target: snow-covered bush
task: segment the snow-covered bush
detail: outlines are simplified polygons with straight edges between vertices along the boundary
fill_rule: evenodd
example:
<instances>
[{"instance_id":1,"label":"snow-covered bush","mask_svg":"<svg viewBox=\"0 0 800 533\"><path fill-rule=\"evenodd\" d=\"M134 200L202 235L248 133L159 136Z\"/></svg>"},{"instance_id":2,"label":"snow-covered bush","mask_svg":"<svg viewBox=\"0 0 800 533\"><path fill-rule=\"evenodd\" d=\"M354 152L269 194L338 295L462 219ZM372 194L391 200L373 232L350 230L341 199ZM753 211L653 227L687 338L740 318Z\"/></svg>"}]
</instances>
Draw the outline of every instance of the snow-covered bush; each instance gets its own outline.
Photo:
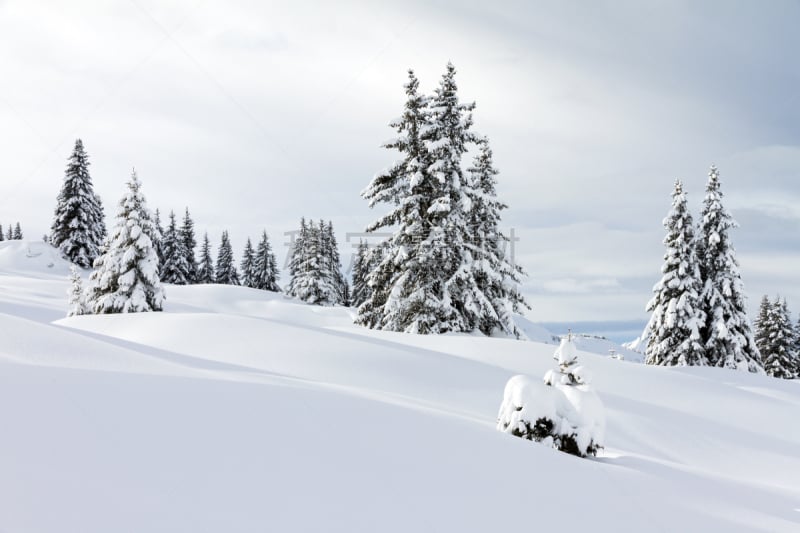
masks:
<instances>
[{"instance_id":1,"label":"snow-covered bush","mask_svg":"<svg viewBox=\"0 0 800 533\"><path fill-rule=\"evenodd\" d=\"M498 416L498 430L523 438L541 443L578 456L596 455L598 450L603 447L605 435L605 418L603 405L591 386L591 376L585 368L577 364L577 355L573 339L569 336L563 339L554 356L559 364L558 370L550 370L545 374L543 383L522 375L513 376L506 384L503 401Z\"/></svg>"}]
</instances>

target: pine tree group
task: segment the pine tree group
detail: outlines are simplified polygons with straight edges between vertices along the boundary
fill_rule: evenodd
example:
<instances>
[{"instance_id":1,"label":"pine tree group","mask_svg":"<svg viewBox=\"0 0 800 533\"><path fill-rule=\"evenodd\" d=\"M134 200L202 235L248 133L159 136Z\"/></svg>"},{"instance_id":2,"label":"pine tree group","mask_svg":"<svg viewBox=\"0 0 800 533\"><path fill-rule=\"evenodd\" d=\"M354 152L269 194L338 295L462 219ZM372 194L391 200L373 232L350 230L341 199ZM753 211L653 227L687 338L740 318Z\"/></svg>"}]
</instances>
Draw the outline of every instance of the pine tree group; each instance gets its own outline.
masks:
<instances>
[{"instance_id":1,"label":"pine tree group","mask_svg":"<svg viewBox=\"0 0 800 533\"><path fill-rule=\"evenodd\" d=\"M762 357L766 373L774 378L792 379L800 377L800 339L797 332L793 326L786 300L778 298L771 302L765 294L761 301L758 317L755 324L755 342Z\"/></svg>"},{"instance_id":2,"label":"pine tree group","mask_svg":"<svg viewBox=\"0 0 800 533\"><path fill-rule=\"evenodd\" d=\"M419 94L419 81L411 70L405 87L407 99L402 117L389 125L398 131L398 137L383 146L401 152L403 158L375 177L362 194L372 208L378 204L388 204L391 210L366 228L369 233L382 228L397 228L386 244L380 261L366 274L366 284L370 289L368 297L359 307L356 322L371 328L424 334L478 330L488 335L496 331L519 335L511 314L527 305L515 286L523 271L507 262L501 243L506 240L497 227L504 205L496 200L495 185L497 172L493 169L488 141L471 131L474 103L459 102L453 64L449 64L432 98ZM469 173L462 168L462 159L471 144L482 149ZM356 299L364 297L363 285L360 278Z\"/></svg>"},{"instance_id":3,"label":"pine tree group","mask_svg":"<svg viewBox=\"0 0 800 533\"><path fill-rule=\"evenodd\" d=\"M14 225L9 224L7 228L7 233L3 233L2 225L0 225L0 241L9 240L21 240L24 238L20 223L18 222Z\"/></svg>"},{"instance_id":4,"label":"pine tree group","mask_svg":"<svg viewBox=\"0 0 800 533\"><path fill-rule=\"evenodd\" d=\"M707 365L763 373L761 357L753 336L751 324L746 312L746 299L740 273L729 233L737 225L723 204L718 170L713 165L710 171L697 234L693 235L692 225L681 183L677 181L673 195L673 207L663 224L667 228L665 261L662 271L664 277L654 288L655 295L646 308L653 313L643 336L648 338L646 360L648 364L671 365Z\"/></svg>"},{"instance_id":5,"label":"pine tree group","mask_svg":"<svg viewBox=\"0 0 800 533\"><path fill-rule=\"evenodd\" d=\"M49 239L51 244L59 249L61 253L66 259L83 268L90 267L100 254L102 244L106 234L103 209L100 199L94 192L88 169L89 163L82 141L77 139L69 160L62 188L57 199L57 205Z\"/></svg>"},{"instance_id":6,"label":"pine tree group","mask_svg":"<svg viewBox=\"0 0 800 533\"><path fill-rule=\"evenodd\" d=\"M319 305L346 305L348 289L346 280L341 271L341 263L332 223L321 221L317 225L302 218L299 230L293 243L289 265L290 281L287 293L308 303Z\"/></svg>"},{"instance_id":7,"label":"pine tree group","mask_svg":"<svg viewBox=\"0 0 800 533\"><path fill-rule=\"evenodd\" d=\"M87 307L93 314L159 311L163 308L164 293L160 283L158 268L158 260L153 240L157 232L140 189L141 185L134 170L127 185L128 189L119 204L115 225L104 246L105 252L95 260L95 269L90 278L90 285L87 297Z\"/></svg>"}]
</instances>

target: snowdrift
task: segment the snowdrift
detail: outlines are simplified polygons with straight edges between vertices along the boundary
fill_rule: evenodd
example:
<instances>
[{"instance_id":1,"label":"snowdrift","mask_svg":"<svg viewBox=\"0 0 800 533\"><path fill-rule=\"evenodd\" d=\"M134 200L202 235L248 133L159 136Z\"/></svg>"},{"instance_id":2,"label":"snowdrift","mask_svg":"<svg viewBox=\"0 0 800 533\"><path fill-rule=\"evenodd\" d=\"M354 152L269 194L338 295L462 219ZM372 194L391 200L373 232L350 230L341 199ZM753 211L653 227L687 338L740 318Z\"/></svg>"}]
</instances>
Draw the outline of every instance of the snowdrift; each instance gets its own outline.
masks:
<instances>
[{"instance_id":1,"label":"snowdrift","mask_svg":"<svg viewBox=\"0 0 800 533\"><path fill-rule=\"evenodd\" d=\"M596 459L576 458L494 430L505 383L516 373L540 377L552 366L553 344L457 335L427 337L367 330L353 326L348 309L305 306L282 296L244 288L215 286L167 287L164 313L65 318L68 268L55 257L27 258L27 242L0 243L0 531L21 532L330 531L334 532L511 531L530 521L538 528L568 531L800 531L800 422L800 382L709 368L655 368L583 352L579 354L606 409L605 448Z\"/></svg>"}]
</instances>

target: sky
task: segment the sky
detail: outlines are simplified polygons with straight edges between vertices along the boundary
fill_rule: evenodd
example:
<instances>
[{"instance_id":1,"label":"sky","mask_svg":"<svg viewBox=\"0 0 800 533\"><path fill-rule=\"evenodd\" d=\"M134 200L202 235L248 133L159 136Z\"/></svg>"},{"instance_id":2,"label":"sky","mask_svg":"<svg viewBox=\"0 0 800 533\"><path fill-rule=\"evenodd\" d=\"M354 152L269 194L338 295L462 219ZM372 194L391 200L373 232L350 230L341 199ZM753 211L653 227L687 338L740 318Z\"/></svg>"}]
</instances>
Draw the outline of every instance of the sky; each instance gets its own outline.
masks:
<instances>
[{"instance_id":1,"label":"sky","mask_svg":"<svg viewBox=\"0 0 800 533\"><path fill-rule=\"evenodd\" d=\"M675 178L683 179L695 216L699 211L710 164L719 166L726 206L741 225L732 235L752 311L763 294L786 296L792 309L800 312L800 90L799 35L800 3L792 1L754 2L627 1L563 2L378 2L160 1L140 0L55 2L0 0L0 153L0 225L19 220L28 238L40 238L49 226L67 159L76 138L81 138L91 159L91 176L111 218L134 166L152 209L181 212L188 205L201 235L206 230L215 244L222 230L229 229L236 254L265 228L282 256L301 216L334 221L346 269L361 230L383 210L371 209L359 194L375 174L399 157L380 145L395 134L387 124L402 113L407 68L414 68L426 93L434 91L448 61L454 62L461 99L476 102L474 130L489 137L499 171L498 194L508 205L502 228L515 236L514 258L528 273L522 288L533 308L526 316L538 322L619 324L628 332L647 319L645 306L661 273L663 226Z\"/></svg>"}]
</instances>

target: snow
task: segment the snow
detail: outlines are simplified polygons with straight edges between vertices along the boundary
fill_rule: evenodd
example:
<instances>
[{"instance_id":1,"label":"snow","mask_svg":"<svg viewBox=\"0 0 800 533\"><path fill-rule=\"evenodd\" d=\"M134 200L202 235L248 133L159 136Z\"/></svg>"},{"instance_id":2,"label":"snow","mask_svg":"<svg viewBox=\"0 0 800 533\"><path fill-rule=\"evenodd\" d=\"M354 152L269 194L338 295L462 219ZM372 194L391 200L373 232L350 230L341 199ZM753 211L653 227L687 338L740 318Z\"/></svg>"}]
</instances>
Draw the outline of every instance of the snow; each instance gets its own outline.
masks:
<instances>
[{"instance_id":1,"label":"snow","mask_svg":"<svg viewBox=\"0 0 800 533\"><path fill-rule=\"evenodd\" d=\"M618 361L578 349L578 358L606 410L605 448L596 459L581 459L498 432L494 429L506 382L519 373L538 378L554 365L552 344L458 334L423 336L366 329L352 325L352 309L306 305L280 294L231 285L171 286L163 313L66 317L69 267L50 246L32 241L0 241L0 530L10 532L113 532L324 531L328 532L499 531L519 529L521 516L535 514L536 528L582 531L794 532L800 530L800 423L800 382L714 367L655 367Z\"/></svg>"}]
</instances>

